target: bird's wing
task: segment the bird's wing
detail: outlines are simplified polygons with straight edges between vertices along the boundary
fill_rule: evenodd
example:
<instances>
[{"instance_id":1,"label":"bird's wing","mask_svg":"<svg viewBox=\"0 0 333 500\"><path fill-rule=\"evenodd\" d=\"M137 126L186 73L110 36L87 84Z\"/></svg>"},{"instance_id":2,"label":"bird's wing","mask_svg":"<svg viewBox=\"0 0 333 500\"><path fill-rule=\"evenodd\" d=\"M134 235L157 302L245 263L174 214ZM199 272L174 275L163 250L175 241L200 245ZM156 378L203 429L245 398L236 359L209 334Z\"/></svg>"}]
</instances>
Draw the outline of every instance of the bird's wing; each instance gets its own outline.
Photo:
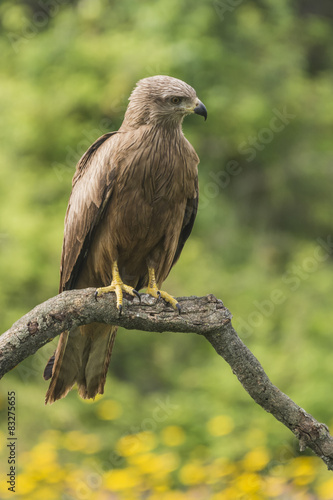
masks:
<instances>
[{"instance_id":1,"label":"bird's wing","mask_svg":"<svg viewBox=\"0 0 333 500\"><path fill-rule=\"evenodd\" d=\"M199 196L198 183L198 179L196 179L195 193L196 195L195 197L187 200L181 232L180 234L176 251L171 267L176 263L179 258L186 241L190 235L193 227L197 212L198 206Z\"/></svg>"},{"instance_id":2,"label":"bird's wing","mask_svg":"<svg viewBox=\"0 0 333 500\"><path fill-rule=\"evenodd\" d=\"M87 151L79 161L73 178L72 189L65 218L64 236L60 272L60 292L74 287L82 265L85 259L96 228L104 213L111 196L116 172L116 167L110 164L110 158L113 147L116 131L101 136Z\"/></svg>"}]
</instances>

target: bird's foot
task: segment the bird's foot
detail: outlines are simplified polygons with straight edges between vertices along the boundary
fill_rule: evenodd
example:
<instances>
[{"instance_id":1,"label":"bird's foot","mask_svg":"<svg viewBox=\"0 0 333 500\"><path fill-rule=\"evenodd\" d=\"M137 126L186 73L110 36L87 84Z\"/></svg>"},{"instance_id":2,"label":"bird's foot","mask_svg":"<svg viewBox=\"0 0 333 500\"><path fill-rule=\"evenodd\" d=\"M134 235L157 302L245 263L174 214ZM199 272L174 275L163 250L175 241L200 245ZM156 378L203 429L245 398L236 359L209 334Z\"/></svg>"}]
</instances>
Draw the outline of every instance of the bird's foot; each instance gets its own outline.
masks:
<instances>
[{"instance_id":1,"label":"bird's foot","mask_svg":"<svg viewBox=\"0 0 333 500\"><path fill-rule=\"evenodd\" d=\"M148 288L147 291L148 294L158 299L163 298L167 303L171 304L174 309L180 314L181 313L181 309L180 305L176 299L168 293L160 290L156 287L156 289L154 288Z\"/></svg>"},{"instance_id":2,"label":"bird's foot","mask_svg":"<svg viewBox=\"0 0 333 500\"><path fill-rule=\"evenodd\" d=\"M117 308L120 314L122 313L123 293L126 293L132 296L138 297L141 303L141 297L139 293L132 287L124 284L120 277L117 265L115 263L112 268L113 273L112 274L113 278L111 283L109 286L97 288L95 292L95 296L96 300L100 296L107 293L114 292L116 295L116 300Z\"/></svg>"},{"instance_id":3,"label":"bird's foot","mask_svg":"<svg viewBox=\"0 0 333 500\"><path fill-rule=\"evenodd\" d=\"M168 293L164 291L159 290L155 278L155 274L154 269L150 268L148 268L149 272L149 283L147 291L148 294L158 299L162 298L174 308L179 314L181 313L181 309L180 305L176 299Z\"/></svg>"}]
</instances>

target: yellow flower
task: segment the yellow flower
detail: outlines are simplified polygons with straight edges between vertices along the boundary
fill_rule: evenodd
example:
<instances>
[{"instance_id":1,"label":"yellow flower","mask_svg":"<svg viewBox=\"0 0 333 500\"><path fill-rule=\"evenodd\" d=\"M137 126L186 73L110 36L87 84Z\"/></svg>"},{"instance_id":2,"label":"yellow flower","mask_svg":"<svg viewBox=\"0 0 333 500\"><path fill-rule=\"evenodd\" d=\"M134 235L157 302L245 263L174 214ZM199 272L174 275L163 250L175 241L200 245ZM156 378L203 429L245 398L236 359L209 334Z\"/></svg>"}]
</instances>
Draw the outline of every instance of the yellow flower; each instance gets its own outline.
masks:
<instances>
[{"instance_id":1,"label":"yellow flower","mask_svg":"<svg viewBox=\"0 0 333 500\"><path fill-rule=\"evenodd\" d=\"M233 430L234 426L234 424L230 416L224 415L219 415L210 419L207 424L207 428L209 432L212 436L223 436L228 434Z\"/></svg>"},{"instance_id":2,"label":"yellow flower","mask_svg":"<svg viewBox=\"0 0 333 500\"><path fill-rule=\"evenodd\" d=\"M46 486L42 487L40 486L34 491L33 496L34 500L46 500L44 499L53 500L58 500L59 498L59 491L50 488Z\"/></svg>"},{"instance_id":3,"label":"yellow flower","mask_svg":"<svg viewBox=\"0 0 333 500\"><path fill-rule=\"evenodd\" d=\"M116 451L122 456L126 457L134 455L140 453L148 452L156 446L156 436L151 432L147 431L139 433L126 435L120 438L116 445Z\"/></svg>"},{"instance_id":4,"label":"yellow flower","mask_svg":"<svg viewBox=\"0 0 333 500\"><path fill-rule=\"evenodd\" d=\"M104 482L106 487L111 491L119 491L138 487L141 481L139 476L136 471L133 467L128 467L124 469L116 469L105 473L104 478Z\"/></svg>"},{"instance_id":5,"label":"yellow flower","mask_svg":"<svg viewBox=\"0 0 333 500\"><path fill-rule=\"evenodd\" d=\"M162 436L162 441L168 446L177 446L181 444L185 441L186 436L184 430L179 426L174 425L172 426L168 426L163 429L161 434Z\"/></svg>"},{"instance_id":6,"label":"yellow flower","mask_svg":"<svg viewBox=\"0 0 333 500\"><path fill-rule=\"evenodd\" d=\"M100 450L101 446L100 439L98 435L94 434L85 434L79 431L71 431L62 435L62 446L66 449L73 451L82 451L88 454L94 453Z\"/></svg>"},{"instance_id":7,"label":"yellow flower","mask_svg":"<svg viewBox=\"0 0 333 500\"><path fill-rule=\"evenodd\" d=\"M230 489L224 489L226 490L213 494L213 497L212 495L211 500L228 500L231 498L234 500L236 499L237 492L232 490L231 491L233 494L234 495L230 497Z\"/></svg>"},{"instance_id":8,"label":"yellow flower","mask_svg":"<svg viewBox=\"0 0 333 500\"><path fill-rule=\"evenodd\" d=\"M22 473L17 476L17 478L18 492L22 494L28 494L32 492L36 486L36 482L35 481L31 476L31 474L27 473Z\"/></svg>"},{"instance_id":9,"label":"yellow flower","mask_svg":"<svg viewBox=\"0 0 333 500\"><path fill-rule=\"evenodd\" d=\"M116 448L117 453L124 457L128 457L136 454L139 453L139 442L136 434L130 434L120 438L117 443L115 448Z\"/></svg>"},{"instance_id":10,"label":"yellow flower","mask_svg":"<svg viewBox=\"0 0 333 500\"><path fill-rule=\"evenodd\" d=\"M244 473L240 475L239 475L236 480L236 484L239 490L244 493L251 494L255 493L259 491L261 487L261 479L257 474L251 473Z\"/></svg>"},{"instance_id":11,"label":"yellow flower","mask_svg":"<svg viewBox=\"0 0 333 500\"><path fill-rule=\"evenodd\" d=\"M129 462L136 465L139 470L141 474L156 474L160 469L160 464L158 455L151 453L145 453L143 454L135 455L132 459L132 461L129 457Z\"/></svg>"},{"instance_id":12,"label":"yellow flower","mask_svg":"<svg viewBox=\"0 0 333 500\"><path fill-rule=\"evenodd\" d=\"M317 488L317 492L321 500L332 500L333 496L333 478L328 480L323 483Z\"/></svg>"},{"instance_id":13,"label":"yellow flower","mask_svg":"<svg viewBox=\"0 0 333 500\"><path fill-rule=\"evenodd\" d=\"M179 474L180 479L183 484L188 485L200 484L205 481L206 475L204 467L197 461L193 461L183 466L180 471Z\"/></svg>"},{"instance_id":14,"label":"yellow flower","mask_svg":"<svg viewBox=\"0 0 333 500\"><path fill-rule=\"evenodd\" d=\"M246 454L243 460L243 466L245 470L250 471L259 471L265 468L268 463L270 459L269 453L264 447L258 447L251 451Z\"/></svg>"},{"instance_id":15,"label":"yellow flower","mask_svg":"<svg viewBox=\"0 0 333 500\"><path fill-rule=\"evenodd\" d=\"M184 500L188 499L188 495L185 493L184 493L177 491L168 491L170 492L166 492L161 496L156 497L156 500Z\"/></svg>"},{"instance_id":16,"label":"yellow flower","mask_svg":"<svg viewBox=\"0 0 333 500\"><path fill-rule=\"evenodd\" d=\"M302 457L298 457L296 458L292 461L293 475L311 475L314 473L315 469L315 462L319 459L317 459L313 457L308 457L304 456Z\"/></svg>"},{"instance_id":17,"label":"yellow flower","mask_svg":"<svg viewBox=\"0 0 333 500\"><path fill-rule=\"evenodd\" d=\"M99 418L103 420L115 420L121 416L123 412L123 411L122 407L120 403L114 400L110 399L111 400L105 400L101 401L97 407L97 411L96 412Z\"/></svg>"},{"instance_id":18,"label":"yellow flower","mask_svg":"<svg viewBox=\"0 0 333 500\"><path fill-rule=\"evenodd\" d=\"M128 458L128 463L135 466L139 470L141 474L157 475L157 474L165 476L166 475L173 470L177 468L179 461L178 456L174 453L169 452L158 455L151 453L139 454Z\"/></svg>"},{"instance_id":19,"label":"yellow flower","mask_svg":"<svg viewBox=\"0 0 333 500\"><path fill-rule=\"evenodd\" d=\"M38 470L42 468L46 468L46 466L51 466L55 463L57 458L57 454L55 448L55 444L48 442L42 442L35 445L28 456L29 460L27 464L27 469L31 470L36 469Z\"/></svg>"},{"instance_id":20,"label":"yellow flower","mask_svg":"<svg viewBox=\"0 0 333 500\"><path fill-rule=\"evenodd\" d=\"M168 452L160 455L160 459L161 465L164 471L169 472L176 470L179 464L179 458L177 454L172 452Z\"/></svg>"},{"instance_id":21,"label":"yellow flower","mask_svg":"<svg viewBox=\"0 0 333 500\"><path fill-rule=\"evenodd\" d=\"M289 468L289 472L290 476L295 484L300 485L304 485L308 484L313 480L315 473L315 464L318 459L311 457L304 456L302 457L297 457L292 460Z\"/></svg>"},{"instance_id":22,"label":"yellow flower","mask_svg":"<svg viewBox=\"0 0 333 500\"><path fill-rule=\"evenodd\" d=\"M212 500L243 500L244 498L244 494L239 492L235 487L231 486L220 492L215 494L212 496ZM250 497L247 496L246 499L249 500ZM252 500L252 496L251 499Z\"/></svg>"},{"instance_id":23,"label":"yellow flower","mask_svg":"<svg viewBox=\"0 0 333 500\"><path fill-rule=\"evenodd\" d=\"M219 457L206 467L207 475L207 483L213 483L219 481L223 477L234 473L236 468L234 464L231 463L228 459L223 457Z\"/></svg>"},{"instance_id":24,"label":"yellow flower","mask_svg":"<svg viewBox=\"0 0 333 500\"><path fill-rule=\"evenodd\" d=\"M61 468L57 463L53 468L49 470L47 477L44 479L46 479L48 483L53 483L60 484L60 482L66 480L67 478L67 472L65 468Z\"/></svg>"},{"instance_id":25,"label":"yellow flower","mask_svg":"<svg viewBox=\"0 0 333 500\"><path fill-rule=\"evenodd\" d=\"M77 451L84 450L87 444L88 440L87 441L87 436L79 431L73 431L66 433L63 437L63 447L71 451Z\"/></svg>"}]
</instances>

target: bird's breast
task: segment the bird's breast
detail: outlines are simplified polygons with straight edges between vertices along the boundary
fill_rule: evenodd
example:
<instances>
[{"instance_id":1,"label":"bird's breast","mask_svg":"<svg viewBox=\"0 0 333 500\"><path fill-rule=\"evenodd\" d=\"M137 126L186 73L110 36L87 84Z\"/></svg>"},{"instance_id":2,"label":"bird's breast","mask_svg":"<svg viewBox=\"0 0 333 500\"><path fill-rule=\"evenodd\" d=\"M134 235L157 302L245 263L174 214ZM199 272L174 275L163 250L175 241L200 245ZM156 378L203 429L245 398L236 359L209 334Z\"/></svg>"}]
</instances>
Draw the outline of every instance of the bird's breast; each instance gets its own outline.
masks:
<instances>
[{"instance_id":1,"label":"bird's breast","mask_svg":"<svg viewBox=\"0 0 333 500\"><path fill-rule=\"evenodd\" d=\"M95 238L93 266L102 277L101 282L105 282L109 276L102 275L102 270L111 269L111 262L117 259L121 274L128 284L135 286L136 280L147 271L147 262L151 261L151 255L159 255L159 276L166 276L169 271L178 243L184 217L187 200L196 197L197 161L187 161L179 151L181 149L168 144L159 149L157 141L153 141L136 149L134 141L121 158L115 158L117 165L117 172L112 193L103 220L100 224Z\"/></svg>"}]
</instances>

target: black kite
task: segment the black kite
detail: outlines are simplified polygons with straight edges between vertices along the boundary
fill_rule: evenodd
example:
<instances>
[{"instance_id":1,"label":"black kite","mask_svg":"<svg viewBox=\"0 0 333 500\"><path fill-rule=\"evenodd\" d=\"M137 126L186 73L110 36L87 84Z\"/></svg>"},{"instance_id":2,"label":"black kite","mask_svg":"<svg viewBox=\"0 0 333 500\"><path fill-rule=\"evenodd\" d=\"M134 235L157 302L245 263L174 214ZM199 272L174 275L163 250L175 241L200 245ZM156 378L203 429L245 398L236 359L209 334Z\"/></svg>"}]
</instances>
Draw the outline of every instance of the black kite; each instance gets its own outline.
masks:
<instances>
[{"instance_id":1,"label":"black kite","mask_svg":"<svg viewBox=\"0 0 333 500\"><path fill-rule=\"evenodd\" d=\"M90 287L97 287L96 296L112 291L116 294L118 308L121 313L123 291L134 296L142 287L148 287L147 292L156 298L160 296L177 310L180 306L171 295L159 289L177 260L192 229L198 207L198 155L182 133L182 121L187 114L194 113L207 117L206 108L197 97L195 90L184 82L168 76L154 76L140 81L132 92L122 125L118 131L105 134L91 146L78 163L72 184L72 191L66 213L61 268L60 291ZM44 379L51 379L45 402L51 403L65 396L76 382L81 398L93 398L104 391L105 381L117 327L95 323L61 333L57 349L45 368Z\"/></svg>"}]
</instances>

